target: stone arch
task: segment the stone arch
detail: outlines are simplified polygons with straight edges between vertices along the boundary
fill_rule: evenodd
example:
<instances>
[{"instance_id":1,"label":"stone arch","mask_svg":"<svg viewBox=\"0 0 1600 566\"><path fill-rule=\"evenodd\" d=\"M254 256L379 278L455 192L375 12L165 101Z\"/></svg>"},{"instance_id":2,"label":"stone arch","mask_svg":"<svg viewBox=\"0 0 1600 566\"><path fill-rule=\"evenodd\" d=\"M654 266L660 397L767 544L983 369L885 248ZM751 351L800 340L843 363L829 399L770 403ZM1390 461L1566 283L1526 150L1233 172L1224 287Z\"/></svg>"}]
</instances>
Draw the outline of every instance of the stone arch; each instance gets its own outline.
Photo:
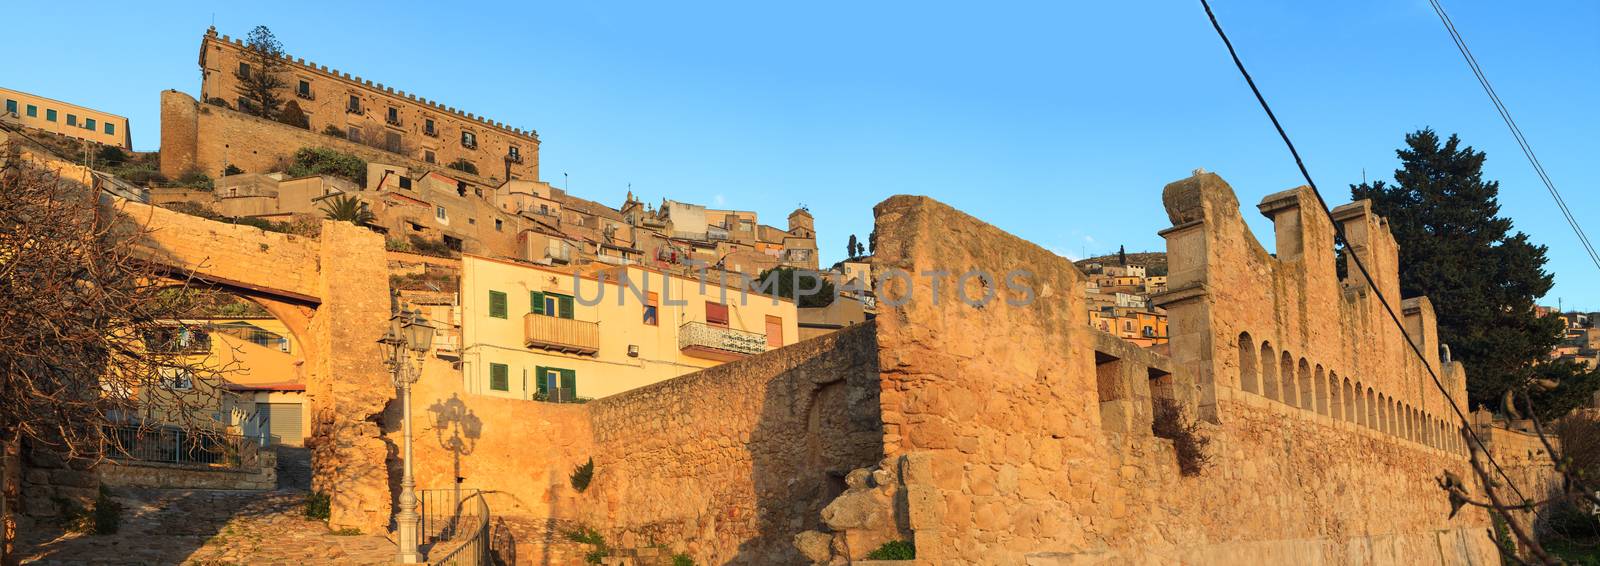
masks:
<instances>
[{"instance_id":1,"label":"stone arch","mask_svg":"<svg viewBox=\"0 0 1600 566\"><path fill-rule=\"evenodd\" d=\"M1299 407L1299 396L1296 386L1296 368L1293 356L1286 350L1281 353L1279 373L1283 402L1291 407Z\"/></svg>"},{"instance_id":2,"label":"stone arch","mask_svg":"<svg viewBox=\"0 0 1600 566\"><path fill-rule=\"evenodd\" d=\"M1343 412L1341 384L1339 376L1330 369L1326 375L1326 386L1328 393L1328 415L1335 420L1343 420Z\"/></svg>"},{"instance_id":3,"label":"stone arch","mask_svg":"<svg viewBox=\"0 0 1600 566\"><path fill-rule=\"evenodd\" d=\"M1302 357L1298 362L1298 384L1297 388L1300 402L1298 406L1303 409L1314 412L1316 411L1317 396L1315 392L1315 387L1310 365L1306 359Z\"/></svg>"},{"instance_id":4,"label":"stone arch","mask_svg":"<svg viewBox=\"0 0 1600 566\"><path fill-rule=\"evenodd\" d=\"M1378 399L1374 390L1369 386L1366 390L1365 394L1366 410L1366 425L1370 428L1379 429L1378 410Z\"/></svg>"},{"instance_id":5,"label":"stone arch","mask_svg":"<svg viewBox=\"0 0 1600 566\"><path fill-rule=\"evenodd\" d=\"M1263 341L1260 349L1262 392L1265 397L1275 400L1281 399L1277 377L1277 358L1271 343Z\"/></svg>"},{"instance_id":6,"label":"stone arch","mask_svg":"<svg viewBox=\"0 0 1600 566\"><path fill-rule=\"evenodd\" d=\"M219 222L134 202L119 202L121 216L142 230L139 255L174 280L223 289L258 303L286 326L302 352L308 411L313 417L307 440L312 453L313 489L331 495L329 525L335 529L350 527L372 532L384 530L390 518L389 454L393 449L383 437L385 409L394 395L377 341L386 330L389 316L388 275L383 236L350 223L323 221L317 238L263 231L249 226Z\"/></svg>"},{"instance_id":7,"label":"stone arch","mask_svg":"<svg viewBox=\"0 0 1600 566\"><path fill-rule=\"evenodd\" d=\"M1256 347L1247 331L1238 336L1238 361L1240 371L1239 380L1241 390L1251 393L1261 394L1259 364L1259 360Z\"/></svg>"},{"instance_id":8,"label":"stone arch","mask_svg":"<svg viewBox=\"0 0 1600 566\"><path fill-rule=\"evenodd\" d=\"M1326 416L1331 416L1330 409L1330 395L1331 391L1325 370L1319 363L1314 368L1313 373L1316 395L1316 413Z\"/></svg>"},{"instance_id":9,"label":"stone arch","mask_svg":"<svg viewBox=\"0 0 1600 566\"><path fill-rule=\"evenodd\" d=\"M1353 388L1352 383L1348 377L1342 379L1342 387L1340 391L1340 399L1342 403L1341 409L1341 418L1346 421L1355 422L1356 420L1355 400L1353 396Z\"/></svg>"}]
</instances>

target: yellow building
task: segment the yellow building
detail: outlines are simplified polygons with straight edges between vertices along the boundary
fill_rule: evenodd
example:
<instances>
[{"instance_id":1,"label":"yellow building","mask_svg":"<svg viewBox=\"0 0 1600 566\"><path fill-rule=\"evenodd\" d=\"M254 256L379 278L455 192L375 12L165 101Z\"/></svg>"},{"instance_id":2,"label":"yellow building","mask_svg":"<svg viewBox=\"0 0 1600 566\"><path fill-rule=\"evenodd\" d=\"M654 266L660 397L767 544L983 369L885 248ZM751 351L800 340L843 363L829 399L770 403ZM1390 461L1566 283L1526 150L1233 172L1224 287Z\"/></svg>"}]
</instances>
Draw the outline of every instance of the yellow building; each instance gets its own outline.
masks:
<instances>
[{"instance_id":1,"label":"yellow building","mask_svg":"<svg viewBox=\"0 0 1600 566\"><path fill-rule=\"evenodd\" d=\"M198 377L178 368L163 374L160 386L168 391L157 394L145 394L148 408L144 418L158 422L191 424L211 421L219 428L226 428L252 438L266 437L269 444L301 445L309 428L308 415L304 410L305 381L301 354L287 327L282 322L270 317L191 319L172 326L172 334L147 337L147 342L166 351L185 354L185 365L206 369L206 375ZM160 400L184 396L182 407L190 416L174 414L174 408Z\"/></svg>"},{"instance_id":2,"label":"yellow building","mask_svg":"<svg viewBox=\"0 0 1600 566\"><path fill-rule=\"evenodd\" d=\"M4 100L3 113L0 113L0 120L30 128L41 130L102 144L128 149L132 147L127 118L120 116L52 99L0 87L0 99Z\"/></svg>"},{"instance_id":3,"label":"yellow building","mask_svg":"<svg viewBox=\"0 0 1600 566\"><path fill-rule=\"evenodd\" d=\"M461 306L463 375L467 392L529 400L574 401L610 395L798 342L797 310L794 301L741 292L733 280L724 288L713 273L702 287L701 281L630 265L587 274L467 254L462 258Z\"/></svg>"}]
</instances>

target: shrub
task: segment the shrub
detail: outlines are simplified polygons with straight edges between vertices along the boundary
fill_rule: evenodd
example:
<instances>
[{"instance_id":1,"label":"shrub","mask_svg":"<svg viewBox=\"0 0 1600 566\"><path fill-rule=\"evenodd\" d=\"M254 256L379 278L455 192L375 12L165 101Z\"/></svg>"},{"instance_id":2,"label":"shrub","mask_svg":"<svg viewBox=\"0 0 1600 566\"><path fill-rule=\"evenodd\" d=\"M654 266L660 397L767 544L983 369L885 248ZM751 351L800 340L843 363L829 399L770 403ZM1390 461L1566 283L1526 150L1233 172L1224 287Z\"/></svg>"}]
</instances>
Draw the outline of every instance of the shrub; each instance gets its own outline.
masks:
<instances>
[{"instance_id":1,"label":"shrub","mask_svg":"<svg viewBox=\"0 0 1600 566\"><path fill-rule=\"evenodd\" d=\"M571 486L581 493L586 490L592 480L594 469L594 463L591 456L586 463L575 467L574 471L570 477Z\"/></svg>"},{"instance_id":2,"label":"shrub","mask_svg":"<svg viewBox=\"0 0 1600 566\"><path fill-rule=\"evenodd\" d=\"M287 168L286 173L291 177L301 177L315 175L328 175L346 179L361 185L365 184L367 163L359 157L331 149L318 147L305 147L296 151L291 165Z\"/></svg>"},{"instance_id":3,"label":"shrub","mask_svg":"<svg viewBox=\"0 0 1600 566\"><path fill-rule=\"evenodd\" d=\"M585 562L591 564L601 564L602 559L611 555L611 550L600 533L593 529L586 526L581 526L576 529L567 533L567 539L582 544L590 545L594 547L590 552L585 555Z\"/></svg>"},{"instance_id":4,"label":"shrub","mask_svg":"<svg viewBox=\"0 0 1600 566\"><path fill-rule=\"evenodd\" d=\"M166 177L160 173L156 166L146 163L128 164L111 168L107 171L124 180L137 185L146 186L154 184L162 184L168 181Z\"/></svg>"},{"instance_id":5,"label":"shrub","mask_svg":"<svg viewBox=\"0 0 1600 566\"><path fill-rule=\"evenodd\" d=\"M1155 436L1173 441L1181 474L1187 476L1198 475L1209 464L1210 458L1204 451L1210 440L1198 434L1198 423L1184 421L1182 409L1174 399L1158 398L1155 402L1152 428L1152 432Z\"/></svg>"},{"instance_id":6,"label":"shrub","mask_svg":"<svg viewBox=\"0 0 1600 566\"><path fill-rule=\"evenodd\" d=\"M303 111L296 101L290 100L285 105L277 114L276 119L280 123L305 129L310 129L309 118Z\"/></svg>"},{"instance_id":7,"label":"shrub","mask_svg":"<svg viewBox=\"0 0 1600 566\"><path fill-rule=\"evenodd\" d=\"M327 521L330 516L330 499L328 495L320 492L307 493L303 502L303 508L304 516L309 519Z\"/></svg>"},{"instance_id":8,"label":"shrub","mask_svg":"<svg viewBox=\"0 0 1600 566\"><path fill-rule=\"evenodd\" d=\"M475 175L479 173L479 172L475 164L463 158L459 158L446 165L449 168Z\"/></svg>"},{"instance_id":9,"label":"shrub","mask_svg":"<svg viewBox=\"0 0 1600 566\"><path fill-rule=\"evenodd\" d=\"M190 171L185 173L172 183L174 186L191 188L209 191L214 189L214 184L211 178L207 175L198 171Z\"/></svg>"},{"instance_id":10,"label":"shrub","mask_svg":"<svg viewBox=\"0 0 1600 566\"><path fill-rule=\"evenodd\" d=\"M680 553L672 556L672 566L695 566L694 560L686 554Z\"/></svg>"},{"instance_id":11,"label":"shrub","mask_svg":"<svg viewBox=\"0 0 1600 566\"><path fill-rule=\"evenodd\" d=\"M405 251L438 257L450 258L455 257L453 250L441 240L430 240L414 234L409 236L408 240L410 249Z\"/></svg>"},{"instance_id":12,"label":"shrub","mask_svg":"<svg viewBox=\"0 0 1600 566\"><path fill-rule=\"evenodd\" d=\"M870 552L865 558L869 560L910 560L915 559L915 548L910 542L897 540L887 542L878 548Z\"/></svg>"},{"instance_id":13,"label":"shrub","mask_svg":"<svg viewBox=\"0 0 1600 566\"><path fill-rule=\"evenodd\" d=\"M342 138L346 137L345 131L334 125L330 124L324 127L324 129L322 133L330 136Z\"/></svg>"},{"instance_id":14,"label":"shrub","mask_svg":"<svg viewBox=\"0 0 1600 566\"><path fill-rule=\"evenodd\" d=\"M115 146L104 146L96 153L96 161L108 167L113 167L122 165L128 160L128 155L122 149Z\"/></svg>"},{"instance_id":15,"label":"shrub","mask_svg":"<svg viewBox=\"0 0 1600 566\"><path fill-rule=\"evenodd\" d=\"M229 176L243 174L244 172L243 170L235 165L229 164L224 170L224 176Z\"/></svg>"},{"instance_id":16,"label":"shrub","mask_svg":"<svg viewBox=\"0 0 1600 566\"><path fill-rule=\"evenodd\" d=\"M348 527L331 531L330 534L337 536L358 536L363 533L360 529L352 527Z\"/></svg>"},{"instance_id":17,"label":"shrub","mask_svg":"<svg viewBox=\"0 0 1600 566\"><path fill-rule=\"evenodd\" d=\"M230 104L224 99L219 97L213 97L205 101L209 104L220 107L225 108L231 108Z\"/></svg>"}]
</instances>

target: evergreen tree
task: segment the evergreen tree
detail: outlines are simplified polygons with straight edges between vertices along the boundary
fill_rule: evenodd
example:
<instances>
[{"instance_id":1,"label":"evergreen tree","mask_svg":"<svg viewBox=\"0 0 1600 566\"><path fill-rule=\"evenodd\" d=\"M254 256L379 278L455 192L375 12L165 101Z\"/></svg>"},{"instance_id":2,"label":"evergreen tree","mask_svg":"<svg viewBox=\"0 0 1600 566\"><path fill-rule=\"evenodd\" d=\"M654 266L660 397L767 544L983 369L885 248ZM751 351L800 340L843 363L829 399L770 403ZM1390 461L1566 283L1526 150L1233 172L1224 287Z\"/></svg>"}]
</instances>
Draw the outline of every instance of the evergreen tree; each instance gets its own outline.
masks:
<instances>
[{"instance_id":1,"label":"evergreen tree","mask_svg":"<svg viewBox=\"0 0 1600 566\"><path fill-rule=\"evenodd\" d=\"M859 244L856 235L852 234L849 237L847 245L847 257L856 257L858 254L857 248Z\"/></svg>"},{"instance_id":2,"label":"evergreen tree","mask_svg":"<svg viewBox=\"0 0 1600 566\"><path fill-rule=\"evenodd\" d=\"M241 97L239 110L264 118L275 119L285 100L281 91L288 87L282 75L285 65L282 45L267 26L256 26L246 38L244 63L248 66L236 70L235 74L239 82L236 88Z\"/></svg>"},{"instance_id":3,"label":"evergreen tree","mask_svg":"<svg viewBox=\"0 0 1600 566\"><path fill-rule=\"evenodd\" d=\"M1125 250L1125 246L1119 245L1118 257L1119 265L1123 266L1127 266L1127 256Z\"/></svg>"},{"instance_id":4,"label":"evergreen tree","mask_svg":"<svg viewBox=\"0 0 1600 566\"><path fill-rule=\"evenodd\" d=\"M1544 270L1546 247L1533 244L1523 232L1512 232L1512 221L1499 215L1498 182L1484 180L1481 171L1486 155L1462 144L1455 134L1443 141L1429 128L1405 136L1406 147L1396 151L1403 165L1395 171L1393 186L1382 180L1350 186L1353 199L1370 199L1376 213L1386 217L1399 247L1401 297L1427 295L1436 307L1440 342L1449 345L1453 357L1466 365L1469 404L1498 409L1500 396L1509 388L1520 387L1536 375L1561 381L1565 394L1541 395L1544 400L1567 399L1538 408L1543 414L1560 414L1571 408L1572 399L1586 396L1594 388L1595 376L1546 363L1550 350L1560 341L1560 322L1554 317L1537 317L1534 302L1552 288L1553 276Z\"/></svg>"}]
</instances>

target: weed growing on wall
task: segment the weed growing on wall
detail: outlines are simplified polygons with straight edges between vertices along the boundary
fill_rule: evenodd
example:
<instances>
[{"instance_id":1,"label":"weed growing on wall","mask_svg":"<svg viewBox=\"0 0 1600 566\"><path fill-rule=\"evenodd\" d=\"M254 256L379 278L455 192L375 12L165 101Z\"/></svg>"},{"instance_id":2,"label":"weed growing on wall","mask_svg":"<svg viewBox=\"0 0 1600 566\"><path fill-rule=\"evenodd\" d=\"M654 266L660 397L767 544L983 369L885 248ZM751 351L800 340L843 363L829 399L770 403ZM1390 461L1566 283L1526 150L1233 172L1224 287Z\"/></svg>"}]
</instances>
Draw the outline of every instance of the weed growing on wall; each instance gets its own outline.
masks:
<instances>
[{"instance_id":1,"label":"weed growing on wall","mask_svg":"<svg viewBox=\"0 0 1600 566\"><path fill-rule=\"evenodd\" d=\"M915 559L915 547L908 541L895 540L887 542L867 555L865 559L872 560L910 560Z\"/></svg>"},{"instance_id":2,"label":"weed growing on wall","mask_svg":"<svg viewBox=\"0 0 1600 566\"><path fill-rule=\"evenodd\" d=\"M594 463L591 457L586 463L576 467L570 478L572 487L581 493L587 489L593 476L594 468Z\"/></svg>"},{"instance_id":3,"label":"weed growing on wall","mask_svg":"<svg viewBox=\"0 0 1600 566\"><path fill-rule=\"evenodd\" d=\"M1155 436L1173 441L1181 474L1185 476L1194 476L1200 474L1209 463L1210 457L1204 452L1210 440L1198 434L1198 424L1184 419L1181 406L1172 399L1159 398L1155 400L1152 431Z\"/></svg>"}]
</instances>

